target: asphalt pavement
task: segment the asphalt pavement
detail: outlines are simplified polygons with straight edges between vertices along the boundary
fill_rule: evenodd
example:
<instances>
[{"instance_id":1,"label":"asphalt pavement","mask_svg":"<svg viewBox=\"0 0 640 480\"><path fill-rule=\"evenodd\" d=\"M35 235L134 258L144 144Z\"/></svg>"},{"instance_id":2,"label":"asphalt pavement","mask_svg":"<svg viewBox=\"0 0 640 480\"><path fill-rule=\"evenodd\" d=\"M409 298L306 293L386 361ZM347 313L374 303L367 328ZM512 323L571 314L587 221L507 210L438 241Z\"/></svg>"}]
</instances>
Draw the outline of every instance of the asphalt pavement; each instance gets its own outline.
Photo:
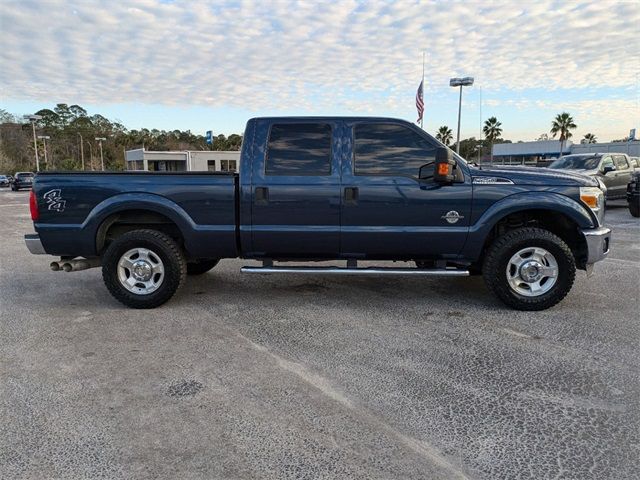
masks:
<instances>
[{"instance_id":1,"label":"asphalt pavement","mask_svg":"<svg viewBox=\"0 0 640 480\"><path fill-rule=\"evenodd\" d=\"M395 479L505 478L626 479L640 477L640 220L632 218L620 201L607 212L607 222L613 229L612 253L589 278L579 271L573 290L560 305L543 312L519 312L508 309L488 293L481 278L322 277L291 275L264 276L239 274L244 260L225 260L209 274L192 278L166 306L150 311L128 310L113 299L103 285L99 269L70 273L50 271L51 257L30 255L21 236L33 231L28 210L28 192L0 192L0 478L21 479L67 478L72 479L290 479L342 478Z\"/></svg>"}]
</instances>

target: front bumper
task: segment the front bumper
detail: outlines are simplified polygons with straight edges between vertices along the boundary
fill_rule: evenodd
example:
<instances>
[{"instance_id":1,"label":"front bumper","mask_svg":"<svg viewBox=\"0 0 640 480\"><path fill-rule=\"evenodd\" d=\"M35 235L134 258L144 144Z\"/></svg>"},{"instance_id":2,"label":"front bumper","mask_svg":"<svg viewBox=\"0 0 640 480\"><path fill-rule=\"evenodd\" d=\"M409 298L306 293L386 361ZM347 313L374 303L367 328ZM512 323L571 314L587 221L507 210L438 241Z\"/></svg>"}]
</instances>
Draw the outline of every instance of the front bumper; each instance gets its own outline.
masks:
<instances>
[{"instance_id":1,"label":"front bumper","mask_svg":"<svg viewBox=\"0 0 640 480\"><path fill-rule=\"evenodd\" d=\"M609 252L610 248L611 229L604 227L593 229L589 229L581 230L586 240L588 252L587 261L587 265L589 265L602 260L605 259Z\"/></svg>"},{"instance_id":2,"label":"front bumper","mask_svg":"<svg viewBox=\"0 0 640 480\"><path fill-rule=\"evenodd\" d=\"M26 234L24 237L26 245L31 254L46 254L46 253L40 239L39 235L37 234Z\"/></svg>"}]
</instances>

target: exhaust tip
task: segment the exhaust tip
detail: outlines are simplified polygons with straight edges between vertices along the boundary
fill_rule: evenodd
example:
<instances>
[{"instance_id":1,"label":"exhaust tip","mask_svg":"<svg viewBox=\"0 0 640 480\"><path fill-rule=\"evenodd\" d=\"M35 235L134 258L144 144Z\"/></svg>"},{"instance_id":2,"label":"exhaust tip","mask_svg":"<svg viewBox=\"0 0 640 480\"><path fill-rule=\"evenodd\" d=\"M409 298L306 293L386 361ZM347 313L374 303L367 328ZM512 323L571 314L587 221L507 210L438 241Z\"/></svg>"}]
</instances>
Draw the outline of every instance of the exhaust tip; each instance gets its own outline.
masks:
<instances>
[{"instance_id":1,"label":"exhaust tip","mask_svg":"<svg viewBox=\"0 0 640 480\"><path fill-rule=\"evenodd\" d=\"M62 268L61 267L59 263L54 261L50 263L50 267L52 271L58 271Z\"/></svg>"},{"instance_id":2,"label":"exhaust tip","mask_svg":"<svg viewBox=\"0 0 640 480\"><path fill-rule=\"evenodd\" d=\"M66 272L71 272L73 270L73 266L69 263L65 263L62 265L62 269Z\"/></svg>"}]
</instances>

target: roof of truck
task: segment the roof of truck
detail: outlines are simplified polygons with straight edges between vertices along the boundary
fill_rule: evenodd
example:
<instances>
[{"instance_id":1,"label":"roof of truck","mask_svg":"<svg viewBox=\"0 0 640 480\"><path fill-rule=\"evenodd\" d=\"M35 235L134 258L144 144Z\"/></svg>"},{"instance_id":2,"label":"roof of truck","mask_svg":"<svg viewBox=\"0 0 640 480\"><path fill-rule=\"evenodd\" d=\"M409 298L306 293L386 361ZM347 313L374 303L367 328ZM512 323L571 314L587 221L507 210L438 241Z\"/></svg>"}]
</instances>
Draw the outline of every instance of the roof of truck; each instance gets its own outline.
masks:
<instances>
[{"instance_id":1,"label":"roof of truck","mask_svg":"<svg viewBox=\"0 0 640 480\"><path fill-rule=\"evenodd\" d=\"M327 121L331 120L352 121L390 121L414 124L404 119L389 117L363 116L266 116L264 117L254 117L249 120L267 120L274 121L272 120L283 121Z\"/></svg>"}]
</instances>

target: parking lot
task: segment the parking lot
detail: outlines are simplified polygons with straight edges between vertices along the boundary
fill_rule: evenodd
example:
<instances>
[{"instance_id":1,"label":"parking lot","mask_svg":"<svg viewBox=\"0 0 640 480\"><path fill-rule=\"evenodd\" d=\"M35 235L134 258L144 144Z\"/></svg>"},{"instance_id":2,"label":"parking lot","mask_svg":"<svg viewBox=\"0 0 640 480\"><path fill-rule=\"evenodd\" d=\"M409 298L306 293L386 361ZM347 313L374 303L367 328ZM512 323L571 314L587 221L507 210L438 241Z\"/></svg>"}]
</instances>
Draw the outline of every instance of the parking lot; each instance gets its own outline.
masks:
<instances>
[{"instance_id":1,"label":"parking lot","mask_svg":"<svg viewBox=\"0 0 640 480\"><path fill-rule=\"evenodd\" d=\"M28 209L28 192L0 191L0 349L1 353L0 424L0 478L141 478L145 479L282 478L476 479L521 478L636 479L640 468L640 225L619 202L607 212L607 222L614 230L610 258L596 266L592 278L579 271L572 293L559 305L545 312L509 311L488 292L480 278L397 278L240 275L241 260L226 260L206 275L189 278L184 288L164 307L149 311L127 310L107 293L98 268L74 273L53 272L48 268L52 257L29 255L21 236L33 231Z\"/></svg>"}]
</instances>

